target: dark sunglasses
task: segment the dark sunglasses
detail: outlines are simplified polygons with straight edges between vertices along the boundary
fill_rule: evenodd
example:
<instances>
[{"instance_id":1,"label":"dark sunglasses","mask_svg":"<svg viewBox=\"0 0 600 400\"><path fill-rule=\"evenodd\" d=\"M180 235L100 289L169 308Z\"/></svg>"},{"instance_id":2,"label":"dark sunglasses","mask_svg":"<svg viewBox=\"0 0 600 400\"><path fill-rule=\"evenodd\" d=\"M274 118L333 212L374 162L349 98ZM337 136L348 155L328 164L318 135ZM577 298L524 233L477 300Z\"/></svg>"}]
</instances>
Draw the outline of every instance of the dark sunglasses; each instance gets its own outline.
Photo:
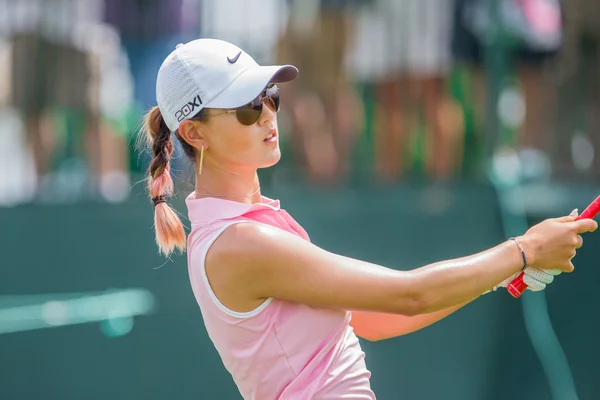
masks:
<instances>
[{"instance_id":1,"label":"dark sunglasses","mask_svg":"<svg viewBox=\"0 0 600 400\"><path fill-rule=\"evenodd\" d=\"M263 104L266 104L273 112L278 112L280 108L280 95L279 88L275 85L274 85L264 90L262 93L249 103L241 107L223 112L213 114L209 114L209 116L214 116L235 113L239 123L246 126L250 126L256 123L259 119L263 110Z\"/></svg>"}]
</instances>

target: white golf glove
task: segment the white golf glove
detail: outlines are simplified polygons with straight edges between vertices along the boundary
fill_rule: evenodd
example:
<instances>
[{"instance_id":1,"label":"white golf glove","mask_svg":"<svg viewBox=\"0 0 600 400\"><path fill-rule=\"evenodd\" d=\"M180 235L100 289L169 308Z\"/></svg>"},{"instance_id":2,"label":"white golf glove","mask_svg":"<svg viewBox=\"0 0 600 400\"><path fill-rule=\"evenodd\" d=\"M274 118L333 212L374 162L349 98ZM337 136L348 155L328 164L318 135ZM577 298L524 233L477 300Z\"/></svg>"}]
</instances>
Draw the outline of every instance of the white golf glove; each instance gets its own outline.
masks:
<instances>
[{"instance_id":1,"label":"white golf glove","mask_svg":"<svg viewBox=\"0 0 600 400\"><path fill-rule=\"evenodd\" d=\"M527 267L524 271L523 282L528 285L528 290L535 291L540 291L545 289L547 285L552 283L555 276L559 275L563 272L557 269L553 270L543 270L531 267ZM514 279L521 274L517 273L494 287L493 290L497 290L497 288L502 287L506 288Z\"/></svg>"}]
</instances>

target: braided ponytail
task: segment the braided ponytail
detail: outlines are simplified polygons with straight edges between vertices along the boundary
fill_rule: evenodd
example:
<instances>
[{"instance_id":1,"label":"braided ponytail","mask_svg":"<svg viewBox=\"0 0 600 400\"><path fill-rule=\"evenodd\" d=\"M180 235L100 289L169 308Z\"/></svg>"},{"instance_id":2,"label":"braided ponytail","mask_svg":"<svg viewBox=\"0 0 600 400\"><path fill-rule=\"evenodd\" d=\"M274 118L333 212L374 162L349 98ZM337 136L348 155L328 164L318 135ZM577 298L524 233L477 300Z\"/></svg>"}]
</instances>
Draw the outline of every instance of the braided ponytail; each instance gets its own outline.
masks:
<instances>
[{"instance_id":1,"label":"braided ponytail","mask_svg":"<svg viewBox=\"0 0 600 400\"><path fill-rule=\"evenodd\" d=\"M151 147L153 156L149 169L148 187L150 196L155 206L155 212L154 221L156 237L156 242L159 248L159 252L168 256L176 249L184 252L186 245L186 235L181 221L175 212L166 202L165 197L172 195L174 190L173 183L170 173L170 159L174 149L170 131L165 122L158 107L154 106L145 116L143 131L145 132L146 140Z\"/></svg>"}]
</instances>

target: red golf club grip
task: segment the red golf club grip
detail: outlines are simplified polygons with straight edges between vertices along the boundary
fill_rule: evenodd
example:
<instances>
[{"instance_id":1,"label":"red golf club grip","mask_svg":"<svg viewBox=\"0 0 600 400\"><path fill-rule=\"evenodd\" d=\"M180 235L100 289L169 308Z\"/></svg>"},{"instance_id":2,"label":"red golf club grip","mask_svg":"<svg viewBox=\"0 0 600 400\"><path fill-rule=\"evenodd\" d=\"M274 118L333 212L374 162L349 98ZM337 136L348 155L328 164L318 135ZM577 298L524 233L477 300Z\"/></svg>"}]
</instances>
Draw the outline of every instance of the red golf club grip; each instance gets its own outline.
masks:
<instances>
[{"instance_id":1,"label":"red golf club grip","mask_svg":"<svg viewBox=\"0 0 600 400\"><path fill-rule=\"evenodd\" d=\"M528 286L523 280L524 272L521 272L518 277L513 280L507 287L507 291L515 298L518 298L524 293ZM594 218L600 211L600 195L578 216L577 220Z\"/></svg>"}]
</instances>

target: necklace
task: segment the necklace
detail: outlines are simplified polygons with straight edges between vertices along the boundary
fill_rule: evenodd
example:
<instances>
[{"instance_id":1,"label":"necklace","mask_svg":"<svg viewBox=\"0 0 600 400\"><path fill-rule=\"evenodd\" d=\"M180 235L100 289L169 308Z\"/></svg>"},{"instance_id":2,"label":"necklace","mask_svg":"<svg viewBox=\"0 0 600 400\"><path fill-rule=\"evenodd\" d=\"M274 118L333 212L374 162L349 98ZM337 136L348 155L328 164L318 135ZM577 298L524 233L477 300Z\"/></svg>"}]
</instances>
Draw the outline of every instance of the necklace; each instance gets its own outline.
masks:
<instances>
[{"instance_id":1,"label":"necklace","mask_svg":"<svg viewBox=\"0 0 600 400\"><path fill-rule=\"evenodd\" d=\"M260 191L261 187L259 186L253 193L245 194L202 194L195 191L196 196L219 197L248 197L252 196L256 194Z\"/></svg>"}]
</instances>

